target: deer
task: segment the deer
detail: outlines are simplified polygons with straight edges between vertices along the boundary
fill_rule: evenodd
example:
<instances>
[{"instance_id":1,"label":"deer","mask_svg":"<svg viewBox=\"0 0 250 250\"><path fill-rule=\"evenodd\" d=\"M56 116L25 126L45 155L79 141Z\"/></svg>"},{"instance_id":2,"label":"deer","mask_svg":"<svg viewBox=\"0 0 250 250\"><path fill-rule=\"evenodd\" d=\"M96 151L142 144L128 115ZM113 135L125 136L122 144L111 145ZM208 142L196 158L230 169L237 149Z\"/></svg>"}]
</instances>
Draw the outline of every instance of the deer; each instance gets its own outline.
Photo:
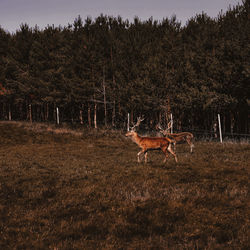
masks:
<instances>
[{"instance_id":1,"label":"deer","mask_svg":"<svg viewBox=\"0 0 250 250\"><path fill-rule=\"evenodd\" d=\"M171 139L166 137L144 137L139 135L135 130L144 119L144 118L139 117L137 118L137 122L131 129L131 130L126 133L126 137L130 137L141 149L142 150L137 153L137 159L139 164L141 162L140 157L142 154L144 155L145 163L147 163L147 152L153 150L161 150L165 156L164 160L164 164L165 163L168 157L168 152L174 156L176 162L178 161L175 152L172 150L171 145L175 142Z\"/></svg>"},{"instance_id":2,"label":"deer","mask_svg":"<svg viewBox=\"0 0 250 250\"><path fill-rule=\"evenodd\" d=\"M179 143L187 142L187 143L190 147L190 153L193 153L193 146L194 148L193 139L194 137L192 133L188 132L172 133L169 132L169 131L171 127L171 120L168 124L168 125L167 129L164 130L161 126L160 124L157 124L156 128L160 130L160 131L166 138L170 138L170 139L174 140L174 151L176 151L176 144L181 144Z\"/></svg>"}]
</instances>

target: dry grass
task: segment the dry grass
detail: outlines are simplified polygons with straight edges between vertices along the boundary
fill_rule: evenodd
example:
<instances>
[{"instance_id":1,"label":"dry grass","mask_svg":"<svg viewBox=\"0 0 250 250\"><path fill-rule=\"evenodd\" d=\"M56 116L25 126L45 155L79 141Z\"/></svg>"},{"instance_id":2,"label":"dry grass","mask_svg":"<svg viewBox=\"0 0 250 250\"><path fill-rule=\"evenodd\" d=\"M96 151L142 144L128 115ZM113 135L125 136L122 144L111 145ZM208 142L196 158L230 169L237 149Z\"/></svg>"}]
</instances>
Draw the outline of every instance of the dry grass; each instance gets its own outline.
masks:
<instances>
[{"instance_id":1,"label":"dry grass","mask_svg":"<svg viewBox=\"0 0 250 250\"><path fill-rule=\"evenodd\" d=\"M249 206L249 164L250 148L249 144L227 144L196 142L194 154L190 155L188 146L180 145L177 149L179 161L177 165L171 156L167 163L163 164L163 155L156 152L149 152L149 164L136 164L137 147L120 133L88 130L74 132L58 133L48 130L47 126L35 125L31 126L21 123L0 123L0 249L7 249L249 249Z\"/></svg>"}]
</instances>

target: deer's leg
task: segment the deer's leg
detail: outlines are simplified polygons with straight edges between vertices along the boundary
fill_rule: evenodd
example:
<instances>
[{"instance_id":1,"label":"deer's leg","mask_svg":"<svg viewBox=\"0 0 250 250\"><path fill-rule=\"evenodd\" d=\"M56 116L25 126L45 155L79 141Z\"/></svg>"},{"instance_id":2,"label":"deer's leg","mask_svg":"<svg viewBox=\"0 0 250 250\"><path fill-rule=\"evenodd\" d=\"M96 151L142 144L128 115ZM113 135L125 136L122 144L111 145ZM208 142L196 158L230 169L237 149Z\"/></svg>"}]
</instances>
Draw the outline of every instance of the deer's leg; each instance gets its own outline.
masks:
<instances>
[{"instance_id":1,"label":"deer's leg","mask_svg":"<svg viewBox=\"0 0 250 250\"><path fill-rule=\"evenodd\" d=\"M145 150L141 150L137 155L138 159L138 163L140 163L141 162L140 155L143 154L145 158L145 163L147 160L147 151Z\"/></svg>"},{"instance_id":2,"label":"deer's leg","mask_svg":"<svg viewBox=\"0 0 250 250\"><path fill-rule=\"evenodd\" d=\"M138 163L140 163L140 156L142 152L143 154L143 151L140 151L140 153L139 151L137 155Z\"/></svg>"},{"instance_id":3,"label":"deer's leg","mask_svg":"<svg viewBox=\"0 0 250 250\"><path fill-rule=\"evenodd\" d=\"M194 144L192 143L191 139L188 139L186 140L190 147L190 153L194 152L193 151Z\"/></svg>"},{"instance_id":4,"label":"deer's leg","mask_svg":"<svg viewBox=\"0 0 250 250\"><path fill-rule=\"evenodd\" d=\"M145 159L145 163L147 163L147 151L145 151L144 154Z\"/></svg>"},{"instance_id":5,"label":"deer's leg","mask_svg":"<svg viewBox=\"0 0 250 250\"><path fill-rule=\"evenodd\" d=\"M177 162L177 157L173 150L172 151L171 145L170 143L167 149L174 157L176 162Z\"/></svg>"},{"instance_id":6,"label":"deer's leg","mask_svg":"<svg viewBox=\"0 0 250 250\"><path fill-rule=\"evenodd\" d=\"M161 149L165 156L163 163L164 162L165 163L166 162L169 155L168 155L167 151L167 147L162 147Z\"/></svg>"},{"instance_id":7,"label":"deer's leg","mask_svg":"<svg viewBox=\"0 0 250 250\"><path fill-rule=\"evenodd\" d=\"M194 145L195 144L191 143L190 147L190 149L191 147L190 152L193 153L193 149Z\"/></svg>"}]
</instances>

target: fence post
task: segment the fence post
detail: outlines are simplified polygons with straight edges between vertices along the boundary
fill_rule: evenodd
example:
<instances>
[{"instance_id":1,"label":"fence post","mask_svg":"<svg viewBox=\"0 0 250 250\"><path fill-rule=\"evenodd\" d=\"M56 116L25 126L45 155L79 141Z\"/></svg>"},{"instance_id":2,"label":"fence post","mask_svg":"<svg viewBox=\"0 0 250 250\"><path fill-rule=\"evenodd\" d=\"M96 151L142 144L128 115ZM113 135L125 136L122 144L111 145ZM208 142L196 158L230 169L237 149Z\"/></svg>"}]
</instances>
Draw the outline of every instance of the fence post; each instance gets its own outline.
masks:
<instances>
[{"instance_id":1,"label":"fence post","mask_svg":"<svg viewBox=\"0 0 250 250\"><path fill-rule=\"evenodd\" d=\"M222 138L221 125L220 114L218 114L218 119L219 129L220 139L221 144L222 142Z\"/></svg>"},{"instance_id":2,"label":"fence post","mask_svg":"<svg viewBox=\"0 0 250 250\"><path fill-rule=\"evenodd\" d=\"M56 111L57 123L59 126L59 110L57 106Z\"/></svg>"}]
</instances>

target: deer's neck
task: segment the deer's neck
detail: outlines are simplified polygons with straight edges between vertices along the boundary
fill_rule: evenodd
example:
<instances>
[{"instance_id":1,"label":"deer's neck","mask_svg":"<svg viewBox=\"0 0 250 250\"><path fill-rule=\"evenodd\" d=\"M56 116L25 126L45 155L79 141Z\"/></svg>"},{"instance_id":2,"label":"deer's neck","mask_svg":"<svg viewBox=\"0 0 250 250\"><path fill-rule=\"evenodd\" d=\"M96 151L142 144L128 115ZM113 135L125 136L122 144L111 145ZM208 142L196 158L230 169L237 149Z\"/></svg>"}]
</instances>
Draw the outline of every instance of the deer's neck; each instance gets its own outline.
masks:
<instances>
[{"instance_id":1,"label":"deer's neck","mask_svg":"<svg viewBox=\"0 0 250 250\"><path fill-rule=\"evenodd\" d=\"M142 138L137 134L134 134L132 138L132 139L135 143L139 145Z\"/></svg>"}]
</instances>

